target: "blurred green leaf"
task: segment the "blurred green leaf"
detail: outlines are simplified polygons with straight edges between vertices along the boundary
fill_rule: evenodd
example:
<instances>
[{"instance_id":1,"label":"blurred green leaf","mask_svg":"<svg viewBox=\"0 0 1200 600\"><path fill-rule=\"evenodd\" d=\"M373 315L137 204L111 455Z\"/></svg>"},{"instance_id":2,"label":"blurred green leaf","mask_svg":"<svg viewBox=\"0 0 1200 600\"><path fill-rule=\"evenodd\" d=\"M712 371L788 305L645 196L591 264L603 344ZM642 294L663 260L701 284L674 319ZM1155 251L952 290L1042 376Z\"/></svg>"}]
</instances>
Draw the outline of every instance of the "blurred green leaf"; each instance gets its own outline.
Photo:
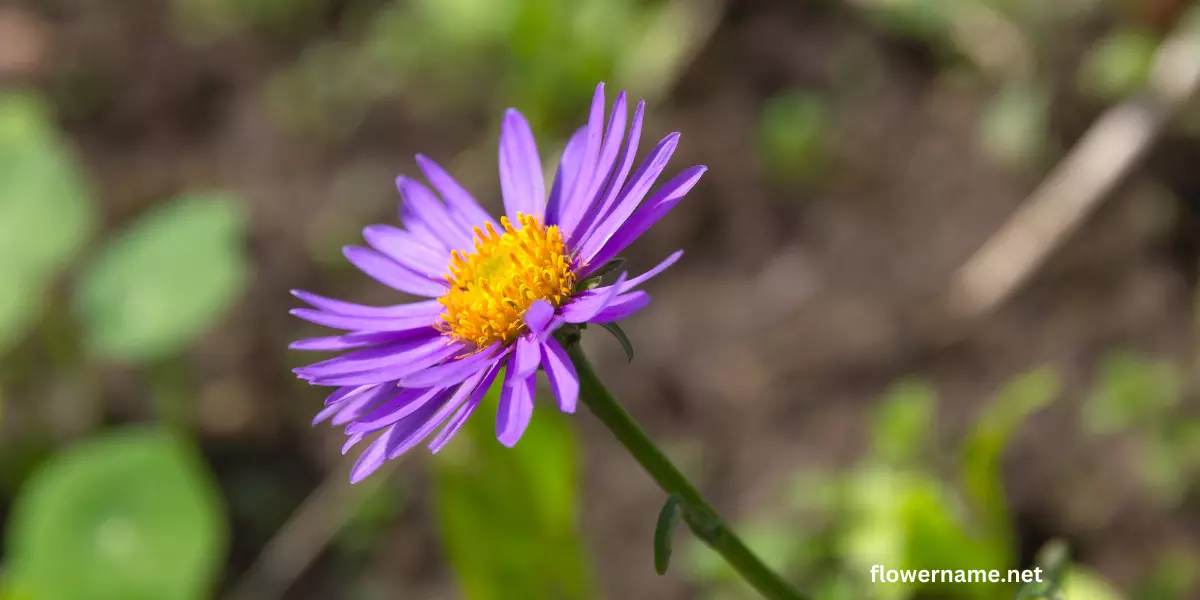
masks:
<instances>
[{"instance_id":1,"label":"blurred green leaf","mask_svg":"<svg viewBox=\"0 0 1200 600\"><path fill-rule=\"evenodd\" d=\"M1121 30L1107 36L1094 45L1084 57L1079 73L1079 84L1081 91L1103 100L1114 100L1127 95L1143 86L1148 76L1159 41L1153 32L1140 30Z\"/></svg>"},{"instance_id":2,"label":"blurred green leaf","mask_svg":"<svg viewBox=\"0 0 1200 600\"><path fill-rule=\"evenodd\" d=\"M95 225L95 216L86 182L38 96L11 93L0 95L0 179L0 352L15 343L25 332L40 310L45 289L54 277L86 242Z\"/></svg>"},{"instance_id":3,"label":"blurred green leaf","mask_svg":"<svg viewBox=\"0 0 1200 600\"><path fill-rule=\"evenodd\" d=\"M573 430L556 410L542 406L517 446L508 450L497 441L494 426L501 376L461 432L439 455L435 467L435 485L441 537L466 599L475 600L520 598L524 600L591 598L590 578L577 520L577 508L580 503L576 443Z\"/></svg>"},{"instance_id":4,"label":"blurred green leaf","mask_svg":"<svg viewBox=\"0 0 1200 600\"><path fill-rule=\"evenodd\" d=\"M1019 588L1016 600L1038 600L1043 598L1051 600L1060 593L1070 566L1070 555L1068 546L1064 541L1055 539L1045 544L1038 552L1034 577L1040 580L1025 583Z\"/></svg>"},{"instance_id":5,"label":"blurred green leaf","mask_svg":"<svg viewBox=\"0 0 1200 600\"><path fill-rule=\"evenodd\" d=\"M110 242L88 267L76 291L75 306L84 324L85 336L92 349L110 358L122 361L148 361L174 354L216 323L240 293L246 281L248 266L241 248L241 234L244 227L242 211L236 199L222 195L195 195L182 197L153 210Z\"/></svg>"},{"instance_id":6,"label":"blurred green leaf","mask_svg":"<svg viewBox=\"0 0 1200 600\"><path fill-rule=\"evenodd\" d=\"M1011 83L1000 91L983 110L979 127L981 144L990 157L1003 164L1013 166L1030 166L1043 158L1049 142L1046 136L1049 104L1046 92L1038 87L1020 83Z\"/></svg>"},{"instance_id":7,"label":"blurred green leaf","mask_svg":"<svg viewBox=\"0 0 1200 600\"><path fill-rule=\"evenodd\" d=\"M929 383L915 379L907 379L895 383L889 391L883 403L873 416L871 440L873 445L873 458L895 465L915 465L923 456L928 440L932 439L935 413L936 392Z\"/></svg>"},{"instance_id":8,"label":"blurred green leaf","mask_svg":"<svg viewBox=\"0 0 1200 600\"><path fill-rule=\"evenodd\" d=\"M17 588L40 600L200 600L209 596L224 559L226 532L219 496L196 454L180 440L155 430L129 429L112 432L69 448L46 463L21 490L14 507L6 544Z\"/></svg>"},{"instance_id":9,"label":"blurred green leaf","mask_svg":"<svg viewBox=\"0 0 1200 600\"><path fill-rule=\"evenodd\" d=\"M1140 600L1177 600L1183 598L1200 583L1200 571L1196 568L1200 561L1200 556L1181 550L1166 553L1139 583L1134 597Z\"/></svg>"},{"instance_id":10,"label":"blurred green leaf","mask_svg":"<svg viewBox=\"0 0 1200 600\"><path fill-rule=\"evenodd\" d=\"M1007 510L1001 469L1004 450L1019 426L1032 414L1050 404L1059 394L1062 386L1061 379L1054 370L1043 368L1014 378L998 393L996 398L980 417L977 424L964 442L961 475L968 497L981 517L989 536L995 536L1003 546L1006 554L1011 548L1011 524Z\"/></svg>"},{"instance_id":11,"label":"blurred green leaf","mask_svg":"<svg viewBox=\"0 0 1200 600\"><path fill-rule=\"evenodd\" d=\"M1151 425L1162 420L1170 409L1177 404L1181 396L1182 384L1179 373L1169 364L1152 362L1123 351L1107 357L1101 367L1100 379L1084 406L1083 415L1085 425L1090 432L1100 435L1112 433L1125 428Z\"/></svg>"},{"instance_id":12,"label":"blurred green leaf","mask_svg":"<svg viewBox=\"0 0 1200 600\"><path fill-rule=\"evenodd\" d=\"M1125 596L1118 591L1113 585L1099 575L1087 569L1073 565L1067 573L1062 590L1061 596L1062 600L1074 600L1078 599L1095 600L1125 600ZM1053 596L1050 600L1060 600Z\"/></svg>"},{"instance_id":13,"label":"blurred green leaf","mask_svg":"<svg viewBox=\"0 0 1200 600\"><path fill-rule=\"evenodd\" d=\"M821 172L825 157L824 150L831 116L826 101L814 94L795 91L779 95L771 99L764 108L759 123L759 151L768 173L780 180L797 183L810 181Z\"/></svg>"},{"instance_id":14,"label":"blurred green leaf","mask_svg":"<svg viewBox=\"0 0 1200 600\"><path fill-rule=\"evenodd\" d=\"M680 518L682 498L677 494L672 494L666 501L660 511L653 538L655 569L658 574L662 575L666 573L673 550L673 535Z\"/></svg>"}]
</instances>

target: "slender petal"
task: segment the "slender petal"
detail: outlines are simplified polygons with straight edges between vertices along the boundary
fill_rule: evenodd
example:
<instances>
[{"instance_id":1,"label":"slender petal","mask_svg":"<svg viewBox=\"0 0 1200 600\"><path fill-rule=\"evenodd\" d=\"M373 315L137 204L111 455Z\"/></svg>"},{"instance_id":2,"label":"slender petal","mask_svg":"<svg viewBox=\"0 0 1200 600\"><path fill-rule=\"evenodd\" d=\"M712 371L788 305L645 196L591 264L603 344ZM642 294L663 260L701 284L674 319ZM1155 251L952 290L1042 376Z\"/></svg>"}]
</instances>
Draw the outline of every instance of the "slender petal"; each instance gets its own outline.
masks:
<instances>
[{"instance_id":1,"label":"slender petal","mask_svg":"<svg viewBox=\"0 0 1200 600\"><path fill-rule=\"evenodd\" d=\"M606 293L590 296L575 300L564 307L562 311L563 318L570 323L582 323L590 321L615 299L620 288L624 283L628 273L622 273L616 282L610 287Z\"/></svg>"},{"instance_id":2,"label":"slender petal","mask_svg":"<svg viewBox=\"0 0 1200 600\"><path fill-rule=\"evenodd\" d=\"M396 179L396 183L405 203L411 210L411 219L418 220L449 249L463 249L470 248L473 240L470 230L451 217L448 210L431 190L416 180L401 176Z\"/></svg>"},{"instance_id":3,"label":"slender petal","mask_svg":"<svg viewBox=\"0 0 1200 600\"><path fill-rule=\"evenodd\" d=\"M633 290L650 279L660 274L675 263L682 255L684 251L680 250L670 255L653 268L636 277L625 282L619 289L619 293L623 294ZM587 291L581 292L574 297L578 300L603 295L609 292L612 286L601 286Z\"/></svg>"},{"instance_id":4,"label":"slender petal","mask_svg":"<svg viewBox=\"0 0 1200 600\"><path fill-rule=\"evenodd\" d=\"M707 168L703 166L697 166L685 170L669 182L644 205L609 238L607 243L594 255L585 259L591 265L602 265L639 237L674 207L698 181ZM579 275L586 278L586 272Z\"/></svg>"},{"instance_id":5,"label":"slender petal","mask_svg":"<svg viewBox=\"0 0 1200 600\"><path fill-rule=\"evenodd\" d=\"M453 212L461 216L466 223L472 226L483 226L488 223L492 224L494 228L498 228L498 224L492 218L460 184L434 161L418 153L415 160L425 176L446 202Z\"/></svg>"},{"instance_id":6,"label":"slender petal","mask_svg":"<svg viewBox=\"0 0 1200 600\"><path fill-rule=\"evenodd\" d=\"M519 338L516 344L513 359L508 367L518 378L526 378L535 374L540 365L540 356L539 343L533 335L524 335Z\"/></svg>"},{"instance_id":7,"label":"slender petal","mask_svg":"<svg viewBox=\"0 0 1200 600\"><path fill-rule=\"evenodd\" d=\"M351 373L315 378L311 380L314 384L333 386L356 385L394 381L438 363L466 350L466 346L461 344L444 344L425 347L423 354L413 356L404 362L391 366Z\"/></svg>"},{"instance_id":8,"label":"slender petal","mask_svg":"<svg viewBox=\"0 0 1200 600\"><path fill-rule=\"evenodd\" d=\"M523 317L525 323L534 335L541 336L546 330L554 314L555 310L553 306L548 302L544 300L535 300L526 311Z\"/></svg>"},{"instance_id":9,"label":"slender petal","mask_svg":"<svg viewBox=\"0 0 1200 600\"><path fill-rule=\"evenodd\" d=\"M499 168L502 192L508 218L514 224L518 222L516 214L544 215L546 201L544 177L533 134L526 119L514 109L510 109L506 112L502 125L499 153Z\"/></svg>"},{"instance_id":10,"label":"slender petal","mask_svg":"<svg viewBox=\"0 0 1200 600\"><path fill-rule=\"evenodd\" d=\"M343 249L343 253L349 261L366 274L383 284L394 289L419 296L438 297L445 292L447 285L444 281L437 281L404 267L374 250L358 246L349 246Z\"/></svg>"},{"instance_id":11,"label":"slender petal","mask_svg":"<svg viewBox=\"0 0 1200 600\"><path fill-rule=\"evenodd\" d=\"M592 322L605 323L619 321L639 311L650 303L650 297L645 291L636 291L629 294L619 296L611 303L593 317Z\"/></svg>"},{"instance_id":12,"label":"slender petal","mask_svg":"<svg viewBox=\"0 0 1200 600\"><path fill-rule=\"evenodd\" d=\"M621 166L616 175L609 180L603 199L593 204L570 237L576 241L576 247L589 237L596 225L610 213L620 192L624 187L638 149L644 114L645 102L640 100L635 110L628 141L620 160Z\"/></svg>"},{"instance_id":13,"label":"slender petal","mask_svg":"<svg viewBox=\"0 0 1200 600\"><path fill-rule=\"evenodd\" d=\"M516 369L510 366L506 373L505 381L502 387L497 416L497 437L502 444L508 447L513 447L520 439L527 427L532 417L535 376L519 377L516 373Z\"/></svg>"},{"instance_id":14,"label":"slender petal","mask_svg":"<svg viewBox=\"0 0 1200 600\"><path fill-rule=\"evenodd\" d=\"M443 249L427 246L411 233L389 225L371 225L363 229L363 237L371 247L405 267L432 279L444 278L451 256Z\"/></svg>"},{"instance_id":15,"label":"slender petal","mask_svg":"<svg viewBox=\"0 0 1200 600\"><path fill-rule=\"evenodd\" d=\"M605 99L603 82L597 86L594 94L589 119L587 125L585 142L578 173L567 189L567 193L559 208L560 214L580 214L576 204L585 204L591 199L586 196L591 186L596 170L598 157L604 125L604 113ZM586 212L586 205L581 210Z\"/></svg>"},{"instance_id":16,"label":"slender petal","mask_svg":"<svg viewBox=\"0 0 1200 600\"><path fill-rule=\"evenodd\" d=\"M442 305L435 300L424 301L383 307L366 306L327 298L301 290L291 290L294 296L316 308L329 312L352 316L397 318L419 316L425 315L430 316L438 315L443 309Z\"/></svg>"},{"instance_id":17,"label":"slender petal","mask_svg":"<svg viewBox=\"0 0 1200 600\"><path fill-rule=\"evenodd\" d=\"M437 365L405 377L400 380L401 385L412 387L419 387L433 385L450 386L463 381L474 373L483 369L500 360L507 354L508 350L497 352L501 347L498 343L468 356Z\"/></svg>"},{"instance_id":18,"label":"slender petal","mask_svg":"<svg viewBox=\"0 0 1200 600\"><path fill-rule=\"evenodd\" d=\"M396 341L416 334L413 330L398 332L358 332L337 336L310 338L298 340L289 344L289 349L307 351L337 351L353 349Z\"/></svg>"},{"instance_id":19,"label":"slender petal","mask_svg":"<svg viewBox=\"0 0 1200 600\"><path fill-rule=\"evenodd\" d=\"M559 163L559 167L549 195L546 211L546 224L551 225L558 224L560 220L564 202L579 173L587 135L587 126L576 130L569 140L562 153Z\"/></svg>"},{"instance_id":20,"label":"slender petal","mask_svg":"<svg viewBox=\"0 0 1200 600\"><path fill-rule=\"evenodd\" d=\"M607 240L606 234L610 234L618 229L636 209L666 166L677 145L679 137L679 133L672 133L664 138L653 148L624 189L609 212L592 231L592 236L583 242L582 256L592 256Z\"/></svg>"},{"instance_id":21,"label":"slender petal","mask_svg":"<svg viewBox=\"0 0 1200 600\"><path fill-rule=\"evenodd\" d=\"M341 425L349 422L364 414L380 403L386 400L390 392L384 385L369 392L354 397L340 404L342 407L331 420L332 425Z\"/></svg>"},{"instance_id":22,"label":"slender petal","mask_svg":"<svg viewBox=\"0 0 1200 600\"><path fill-rule=\"evenodd\" d=\"M470 379L457 387L453 396L440 405L437 411L430 416L423 419L418 427L396 444L389 444L388 453L388 459L396 458L424 440L453 414L474 392L478 383L485 372L481 371Z\"/></svg>"},{"instance_id":23,"label":"slender petal","mask_svg":"<svg viewBox=\"0 0 1200 600\"><path fill-rule=\"evenodd\" d=\"M435 401L444 395L447 390L445 386L420 389L409 388L400 391L385 402L381 403L373 408L369 413L364 413L346 428L346 434L364 433L368 434L388 426L416 412L429 403Z\"/></svg>"},{"instance_id":24,"label":"slender petal","mask_svg":"<svg viewBox=\"0 0 1200 600\"><path fill-rule=\"evenodd\" d=\"M542 361L552 389L556 397L561 411L565 413L573 413L576 407L580 386L577 373L565 350L557 340L551 337L541 343Z\"/></svg>"},{"instance_id":25,"label":"slender petal","mask_svg":"<svg viewBox=\"0 0 1200 600\"><path fill-rule=\"evenodd\" d=\"M627 118L626 96L625 92L621 92L616 99L600 149L596 169L587 188L582 197L583 201L577 201L568 205L559 223L566 237L572 237L580 221L593 205L596 198L601 192L611 173L621 147Z\"/></svg>"},{"instance_id":26,"label":"slender petal","mask_svg":"<svg viewBox=\"0 0 1200 600\"><path fill-rule=\"evenodd\" d=\"M481 379L475 384L475 388L470 396L450 419L430 444L429 448L435 454L443 448L461 428L477 407L490 388L499 371L499 365L495 365L484 371Z\"/></svg>"}]
</instances>

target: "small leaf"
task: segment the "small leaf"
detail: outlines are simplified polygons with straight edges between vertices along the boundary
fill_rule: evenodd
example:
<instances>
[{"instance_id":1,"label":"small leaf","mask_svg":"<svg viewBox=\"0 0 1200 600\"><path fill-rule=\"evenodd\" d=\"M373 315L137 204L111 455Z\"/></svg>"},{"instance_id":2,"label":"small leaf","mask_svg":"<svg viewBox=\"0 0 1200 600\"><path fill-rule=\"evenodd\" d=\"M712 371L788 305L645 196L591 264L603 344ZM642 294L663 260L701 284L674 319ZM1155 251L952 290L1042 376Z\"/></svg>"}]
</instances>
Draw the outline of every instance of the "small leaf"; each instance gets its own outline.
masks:
<instances>
[{"instance_id":1,"label":"small leaf","mask_svg":"<svg viewBox=\"0 0 1200 600\"><path fill-rule=\"evenodd\" d=\"M789 183L805 183L820 175L825 161L825 144L828 133L830 118L828 103L817 95L795 91L785 93L772 98L764 108L760 120L758 135L759 154L767 170L773 177Z\"/></svg>"},{"instance_id":2,"label":"small leaf","mask_svg":"<svg viewBox=\"0 0 1200 600\"><path fill-rule=\"evenodd\" d=\"M613 322L599 324L617 338L625 353L629 362L632 362L634 355L634 349L632 343L623 330L617 323Z\"/></svg>"},{"instance_id":3,"label":"small leaf","mask_svg":"<svg viewBox=\"0 0 1200 600\"><path fill-rule=\"evenodd\" d=\"M1150 72L1153 58L1159 44L1159 38L1151 31L1130 29L1118 31L1101 40L1089 50L1080 67L1078 81L1081 90L1102 100L1115 100L1134 91L1144 84Z\"/></svg>"},{"instance_id":4,"label":"small leaf","mask_svg":"<svg viewBox=\"0 0 1200 600\"><path fill-rule=\"evenodd\" d=\"M967 437L962 452L963 459L960 467L967 494L980 514L989 531L1007 544L1011 544L1011 525L1006 505L1001 470L1001 462L1004 450L1019 426L1033 413L1048 405L1061 392L1061 379L1055 371L1044 368L1027 373L1012 380L998 393L996 399L979 419L975 428Z\"/></svg>"},{"instance_id":5,"label":"small leaf","mask_svg":"<svg viewBox=\"0 0 1200 600\"><path fill-rule=\"evenodd\" d=\"M1023 584L1019 590L1016 600L1035 600L1043 598L1053 598L1061 591L1070 563L1069 551L1065 543L1060 540L1052 540L1043 547L1038 553L1037 564L1041 571L1041 581L1035 581Z\"/></svg>"},{"instance_id":6,"label":"small leaf","mask_svg":"<svg viewBox=\"0 0 1200 600\"><path fill-rule=\"evenodd\" d=\"M1017 83L1005 87L989 102L982 114L979 126L979 134L982 147L994 160L1009 166L1020 167L1035 164L1045 156L1049 141L1046 135L1049 105L1047 92L1040 87Z\"/></svg>"},{"instance_id":7,"label":"small leaf","mask_svg":"<svg viewBox=\"0 0 1200 600\"><path fill-rule=\"evenodd\" d=\"M61 600L198 600L211 597L216 577L225 561L226 525L215 486L192 449L173 436L154 429L124 429L80 443L53 457L21 488L12 513L6 553L16 586L31 597Z\"/></svg>"},{"instance_id":8,"label":"small leaf","mask_svg":"<svg viewBox=\"0 0 1200 600\"><path fill-rule=\"evenodd\" d=\"M621 268L625 265L626 261L623 257L615 257L600 267L595 271L589 275L589 278L600 278Z\"/></svg>"},{"instance_id":9,"label":"small leaf","mask_svg":"<svg viewBox=\"0 0 1200 600\"><path fill-rule=\"evenodd\" d=\"M108 244L87 269L77 289L73 304L83 320L86 339L93 350L115 360L132 362L159 359L177 352L218 321L241 291L247 279L248 264L241 251L242 213L238 200L222 195L196 195L183 197L154 209Z\"/></svg>"},{"instance_id":10,"label":"small leaf","mask_svg":"<svg viewBox=\"0 0 1200 600\"><path fill-rule=\"evenodd\" d=\"M922 456L925 445L931 434L937 392L926 382L915 379L906 379L897 383L889 390L885 401L873 417L873 452L878 459L897 465L915 464Z\"/></svg>"},{"instance_id":11,"label":"small leaf","mask_svg":"<svg viewBox=\"0 0 1200 600\"><path fill-rule=\"evenodd\" d=\"M682 510L682 498L677 494L672 494L665 502L659 514L654 535L654 552L655 570L661 576L666 573L672 553L672 535L680 519Z\"/></svg>"},{"instance_id":12,"label":"small leaf","mask_svg":"<svg viewBox=\"0 0 1200 600\"><path fill-rule=\"evenodd\" d=\"M1101 368L1101 374L1095 390L1085 403L1083 411L1084 424L1091 433L1101 435L1109 434L1126 428L1148 426L1160 422L1180 400L1182 387L1179 374L1171 364L1153 362L1129 353L1121 352L1106 357Z\"/></svg>"}]
</instances>

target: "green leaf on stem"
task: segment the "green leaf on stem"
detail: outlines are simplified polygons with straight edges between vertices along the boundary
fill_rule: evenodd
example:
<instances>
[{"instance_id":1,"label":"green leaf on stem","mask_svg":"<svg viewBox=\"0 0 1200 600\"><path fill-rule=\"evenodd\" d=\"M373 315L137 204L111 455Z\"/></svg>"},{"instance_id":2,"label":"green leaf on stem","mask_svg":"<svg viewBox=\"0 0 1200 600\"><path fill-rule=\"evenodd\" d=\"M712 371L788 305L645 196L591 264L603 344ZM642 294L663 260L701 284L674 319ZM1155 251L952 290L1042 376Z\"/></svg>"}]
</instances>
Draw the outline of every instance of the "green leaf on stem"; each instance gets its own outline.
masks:
<instances>
[{"instance_id":1,"label":"green leaf on stem","mask_svg":"<svg viewBox=\"0 0 1200 600\"><path fill-rule=\"evenodd\" d=\"M672 553L672 537L680 519L682 510L682 498L677 494L672 494L665 502L659 514L654 535L654 552L655 570L661 576L666 573Z\"/></svg>"},{"instance_id":2,"label":"green leaf on stem","mask_svg":"<svg viewBox=\"0 0 1200 600\"><path fill-rule=\"evenodd\" d=\"M608 323L600 323L601 326L612 334L617 339L625 353L628 361L632 362L634 355L634 349L632 343L623 330L618 324L614 322Z\"/></svg>"}]
</instances>

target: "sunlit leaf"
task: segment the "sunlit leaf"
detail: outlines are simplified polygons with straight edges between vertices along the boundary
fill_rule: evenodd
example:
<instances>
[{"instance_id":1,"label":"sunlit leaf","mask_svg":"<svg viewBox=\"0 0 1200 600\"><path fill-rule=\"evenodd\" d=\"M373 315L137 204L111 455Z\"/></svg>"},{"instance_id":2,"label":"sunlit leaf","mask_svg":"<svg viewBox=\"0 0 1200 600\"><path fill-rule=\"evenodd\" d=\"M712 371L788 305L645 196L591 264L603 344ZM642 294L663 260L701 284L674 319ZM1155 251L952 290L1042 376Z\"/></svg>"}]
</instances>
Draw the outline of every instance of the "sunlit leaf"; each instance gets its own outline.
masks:
<instances>
[{"instance_id":1,"label":"sunlit leaf","mask_svg":"<svg viewBox=\"0 0 1200 600\"><path fill-rule=\"evenodd\" d=\"M1078 566L1072 566L1067 573L1062 590L1061 597L1065 600L1085 599L1090 600L1125 600L1125 596L1118 591L1114 586L1098 574Z\"/></svg>"},{"instance_id":2,"label":"sunlit leaf","mask_svg":"<svg viewBox=\"0 0 1200 600\"><path fill-rule=\"evenodd\" d=\"M466 600L546 599L563 600L591 598L590 579L577 520L580 499L576 444L573 431L552 404L540 403L528 429L515 448L507 449L496 440L495 417L502 377L498 381L458 436L439 454L435 462L435 488L441 537Z\"/></svg>"},{"instance_id":3,"label":"sunlit leaf","mask_svg":"<svg viewBox=\"0 0 1200 600\"><path fill-rule=\"evenodd\" d=\"M936 392L927 382L913 379L898 382L889 390L884 402L873 416L872 440L874 456L878 459L897 465L914 464L921 459L934 432L933 425Z\"/></svg>"},{"instance_id":4,"label":"sunlit leaf","mask_svg":"<svg viewBox=\"0 0 1200 600\"><path fill-rule=\"evenodd\" d=\"M1144 84L1148 76L1153 58L1160 40L1150 31L1136 30L1120 30L1101 40L1089 50L1082 63L1079 74L1079 84L1082 91L1104 100L1113 100L1133 92Z\"/></svg>"},{"instance_id":5,"label":"sunlit leaf","mask_svg":"<svg viewBox=\"0 0 1200 600\"><path fill-rule=\"evenodd\" d=\"M1182 384L1179 373L1169 364L1152 362L1128 353L1116 353L1104 359L1096 387L1084 406L1084 423L1090 432L1097 434L1108 434L1125 428L1149 425L1161 421L1169 409L1177 404L1181 396Z\"/></svg>"},{"instance_id":6,"label":"sunlit leaf","mask_svg":"<svg viewBox=\"0 0 1200 600\"><path fill-rule=\"evenodd\" d=\"M179 440L156 430L130 429L113 432L71 447L47 462L20 491L13 510L7 542L7 553L17 588L37 599L76 600L200 600L211 597L215 578L224 560L226 537L224 518L212 481L192 450Z\"/></svg>"},{"instance_id":7,"label":"sunlit leaf","mask_svg":"<svg viewBox=\"0 0 1200 600\"><path fill-rule=\"evenodd\" d=\"M1015 83L1007 86L990 101L983 111L979 128L979 134L983 149L995 160L1003 164L1013 166L1025 166L1036 164L1045 154L1049 141L1046 136L1049 102L1045 90L1031 85Z\"/></svg>"},{"instance_id":8,"label":"sunlit leaf","mask_svg":"<svg viewBox=\"0 0 1200 600\"><path fill-rule=\"evenodd\" d=\"M123 361L142 361L160 358L177 352L218 321L240 293L246 281L248 265L241 248L243 217L237 200L221 195L185 196L153 210L116 237L88 267L76 291L75 306L83 321L86 338L92 349L106 357Z\"/></svg>"},{"instance_id":9,"label":"sunlit leaf","mask_svg":"<svg viewBox=\"0 0 1200 600\"><path fill-rule=\"evenodd\" d=\"M95 225L95 214L85 179L78 169L67 147L56 131L43 105L36 96L21 94L0 94L0 246L0 352L17 341L40 311L44 291L58 271L65 267L86 242Z\"/></svg>"},{"instance_id":10,"label":"sunlit leaf","mask_svg":"<svg viewBox=\"0 0 1200 600\"><path fill-rule=\"evenodd\" d=\"M1019 426L1032 414L1046 406L1059 395L1062 383L1057 373L1049 369L1039 369L1017 377L1002 388L993 402L978 419L976 426L964 442L961 475L968 496L990 534L1004 540L1004 544L1011 545L1011 526L1005 501L1005 495L1001 471L1003 452Z\"/></svg>"},{"instance_id":11,"label":"sunlit leaf","mask_svg":"<svg viewBox=\"0 0 1200 600\"><path fill-rule=\"evenodd\" d=\"M760 155L769 174L778 179L789 182L805 182L820 174L824 161L824 145L828 135L830 112L826 102L817 95L798 92L790 92L772 98L763 109L760 119L758 136Z\"/></svg>"}]
</instances>

